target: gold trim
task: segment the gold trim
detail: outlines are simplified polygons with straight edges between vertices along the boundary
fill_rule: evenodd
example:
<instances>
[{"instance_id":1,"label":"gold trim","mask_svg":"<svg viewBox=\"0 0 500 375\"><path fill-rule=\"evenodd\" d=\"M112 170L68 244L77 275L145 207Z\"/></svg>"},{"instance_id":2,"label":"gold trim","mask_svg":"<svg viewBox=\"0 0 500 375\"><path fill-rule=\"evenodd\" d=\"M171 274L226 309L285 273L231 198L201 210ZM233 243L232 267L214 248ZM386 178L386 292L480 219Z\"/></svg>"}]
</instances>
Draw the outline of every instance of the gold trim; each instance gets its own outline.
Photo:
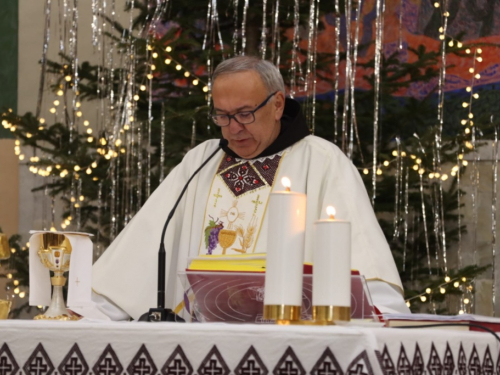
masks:
<instances>
[{"instance_id":1,"label":"gold trim","mask_svg":"<svg viewBox=\"0 0 500 375\"><path fill-rule=\"evenodd\" d=\"M281 320L290 321L299 321L301 314L301 306L285 305L264 305L263 318L266 320L270 320L283 321Z\"/></svg>"},{"instance_id":2,"label":"gold trim","mask_svg":"<svg viewBox=\"0 0 500 375\"><path fill-rule=\"evenodd\" d=\"M54 286L64 286L67 280L67 278L61 275L56 275L52 277L51 278L51 284Z\"/></svg>"},{"instance_id":3,"label":"gold trim","mask_svg":"<svg viewBox=\"0 0 500 375\"><path fill-rule=\"evenodd\" d=\"M319 322L323 321L327 322L342 321L350 321L351 311L350 307L344 306L313 306L313 321L317 321Z\"/></svg>"},{"instance_id":4,"label":"gold trim","mask_svg":"<svg viewBox=\"0 0 500 375\"><path fill-rule=\"evenodd\" d=\"M276 182L280 171L281 165L284 159L287 154L287 149L280 151L283 155L280 155L280 160L278 164L276 172L274 176L273 183L270 187L266 202L265 207L263 207L262 216L259 228L256 234L255 241L253 247L252 254L254 254L258 240L259 239L263 224L268 207L268 205L271 193L273 193ZM274 153L274 157L279 154L279 152L275 154Z\"/></svg>"},{"instance_id":5,"label":"gold trim","mask_svg":"<svg viewBox=\"0 0 500 375\"><path fill-rule=\"evenodd\" d=\"M38 315L33 318L35 320L50 320L69 321L76 321L81 319L83 317L81 317L74 315L60 315L53 317L49 317L42 314L40 315Z\"/></svg>"}]
</instances>

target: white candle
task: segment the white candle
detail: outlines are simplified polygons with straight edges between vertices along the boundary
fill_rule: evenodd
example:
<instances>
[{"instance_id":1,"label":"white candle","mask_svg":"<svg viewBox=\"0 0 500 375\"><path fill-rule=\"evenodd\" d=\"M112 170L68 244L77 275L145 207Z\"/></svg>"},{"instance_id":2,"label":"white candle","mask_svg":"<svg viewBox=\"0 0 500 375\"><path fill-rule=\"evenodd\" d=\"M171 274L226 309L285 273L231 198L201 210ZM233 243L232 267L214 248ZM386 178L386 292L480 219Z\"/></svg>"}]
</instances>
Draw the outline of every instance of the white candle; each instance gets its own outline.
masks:
<instances>
[{"instance_id":1,"label":"white candle","mask_svg":"<svg viewBox=\"0 0 500 375\"><path fill-rule=\"evenodd\" d=\"M269 225L267 247L264 305L275 306L294 306L295 311L299 311L302 304L302 288L304 253L306 205L306 194L290 191L288 179L281 182L288 185L286 191L277 191L270 194L268 209L268 219ZM264 317L270 319L286 319L282 317L266 316L266 307Z\"/></svg>"},{"instance_id":2,"label":"white candle","mask_svg":"<svg viewBox=\"0 0 500 375\"><path fill-rule=\"evenodd\" d=\"M314 223L314 236L315 242L313 254L313 306L323 306L350 307L351 301L351 231L350 222L338 220L334 218L335 212L331 205L327 211L329 219L319 220Z\"/></svg>"}]
</instances>

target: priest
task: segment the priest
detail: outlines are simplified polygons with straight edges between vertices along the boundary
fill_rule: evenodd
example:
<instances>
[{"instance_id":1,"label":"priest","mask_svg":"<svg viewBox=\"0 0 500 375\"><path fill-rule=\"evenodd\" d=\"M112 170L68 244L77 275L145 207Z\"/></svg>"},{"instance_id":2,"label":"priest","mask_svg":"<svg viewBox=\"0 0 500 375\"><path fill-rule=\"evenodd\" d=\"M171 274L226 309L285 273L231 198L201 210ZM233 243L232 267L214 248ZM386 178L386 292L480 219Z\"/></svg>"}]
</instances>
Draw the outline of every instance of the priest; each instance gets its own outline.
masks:
<instances>
[{"instance_id":1,"label":"priest","mask_svg":"<svg viewBox=\"0 0 500 375\"><path fill-rule=\"evenodd\" d=\"M222 135L228 142L192 180L173 217L165 234L166 266L166 306L182 313L184 289L176 273L186 270L189 259L202 255L266 253L267 237L274 234L268 232L267 205L272 190L283 190L279 180L285 175L292 181L292 190L307 194L305 249L305 262L312 262L313 244L313 222L326 216L325 207L332 204L336 209L338 218L351 222L352 234L352 267L365 276L375 305L383 312L409 312L402 297L402 284L388 244L378 223L359 173L349 159L332 143L311 134L297 101L285 97L285 87L279 70L270 62L251 56L239 56L226 60L217 66L213 74L211 119L221 129ZM100 310L113 319L138 318L151 307L156 306L157 256L163 225L182 189L195 170L217 149L220 140L209 140L190 150L151 196L142 208L118 236L93 267L93 282L94 298ZM218 236L221 231L229 236Z\"/></svg>"}]
</instances>

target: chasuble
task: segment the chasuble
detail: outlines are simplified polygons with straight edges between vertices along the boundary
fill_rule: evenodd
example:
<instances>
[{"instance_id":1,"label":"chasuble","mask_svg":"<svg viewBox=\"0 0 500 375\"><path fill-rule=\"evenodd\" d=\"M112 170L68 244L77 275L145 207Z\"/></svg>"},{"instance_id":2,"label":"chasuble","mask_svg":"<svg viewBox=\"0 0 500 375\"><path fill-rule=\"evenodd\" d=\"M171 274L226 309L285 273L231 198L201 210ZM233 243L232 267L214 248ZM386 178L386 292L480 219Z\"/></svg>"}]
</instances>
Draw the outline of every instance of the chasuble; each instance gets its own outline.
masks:
<instances>
[{"instance_id":1,"label":"chasuble","mask_svg":"<svg viewBox=\"0 0 500 375\"><path fill-rule=\"evenodd\" d=\"M167 286L166 305L173 308L183 300L183 289L176 272L185 270L189 259L202 254L229 254L266 252L268 229L266 209L270 191L283 189L278 184L283 176L289 177L292 182L292 190L307 194L305 250L305 262L312 262L313 224L315 220L327 217L324 208L328 205L336 206L337 217L352 222L352 268L358 270L368 280L379 280L390 284L403 291L398 272L387 242L377 221L359 173L353 165L335 145L318 137L310 135L281 152L274 155L249 161L232 157L221 150L192 181L166 231L165 244L167 259ZM93 271L93 290L107 298L135 319L152 307L156 305L157 257L163 224L185 183L196 169L218 145L218 140L210 140L191 150L152 195L141 209L95 264ZM233 242L228 246L210 238L216 232L224 229L235 233ZM271 168L273 173L265 174Z\"/></svg>"},{"instance_id":2,"label":"chasuble","mask_svg":"<svg viewBox=\"0 0 500 375\"><path fill-rule=\"evenodd\" d=\"M176 273L186 269L190 258L195 258L201 255L242 254L265 253L268 235L267 205L270 192L283 189L280 183L282 177L287 176L292 182L291 190L307 195L305 246L305 262L312 262L313 221L326 218L325 206L333 205L337 210L336 218L351 222L352 267L366 277L375 305L398 306L400 312L409 312L402 298L402 286L396 266L387 242L377 220L358 170L336 145L310 134L298 102L287 98L278 138L255 159L242 159L227 147L219 151L192 180L171 221L165 235L166 265L166 307L174 308L183 302L184 290ZM160 238L165 221L185 184L194 172L218 146L219 140L209 140L190 150L150 197L141 209L117 237L93 267L93 290L100 309L107 314L116 306L135 319L157 304L157 267Z\"/></svg>"}]
</instances>

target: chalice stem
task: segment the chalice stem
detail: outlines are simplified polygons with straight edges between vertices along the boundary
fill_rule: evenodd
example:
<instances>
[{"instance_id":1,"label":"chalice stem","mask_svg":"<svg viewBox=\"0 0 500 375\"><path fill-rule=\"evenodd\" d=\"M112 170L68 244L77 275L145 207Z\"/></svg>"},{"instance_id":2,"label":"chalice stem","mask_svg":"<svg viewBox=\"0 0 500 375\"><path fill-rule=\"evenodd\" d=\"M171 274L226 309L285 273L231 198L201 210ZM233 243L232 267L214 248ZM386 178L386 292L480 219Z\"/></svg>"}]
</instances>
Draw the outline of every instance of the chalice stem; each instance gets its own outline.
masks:
<instances>
[{"instance_id":1,"label":"chalice stem","mask_svg":"<svg viewBox=\"0 0 500 375\"><path fill-rule=\"evenodd\" d=\"M63 287L67 279L63 276L63 272L58 272L56 271L51 279L53 287L52 296L51 302L47 310L44 315L47 317L58 317L64 315L70 316L65 304L63 294Z\"/></svg>"},{"instance_id":2,"label":"chalice stem","mask_svg":"<svg viewBox=\"0 0 500 375\"><path fill-rule=\"evenodd\" d=\"M52 299L48 309L47 310L44 315L48 317L57 317L63 315L70 315L65 305L63 294L63 286L53 286Z\"/></svg>"}]
</instances>

